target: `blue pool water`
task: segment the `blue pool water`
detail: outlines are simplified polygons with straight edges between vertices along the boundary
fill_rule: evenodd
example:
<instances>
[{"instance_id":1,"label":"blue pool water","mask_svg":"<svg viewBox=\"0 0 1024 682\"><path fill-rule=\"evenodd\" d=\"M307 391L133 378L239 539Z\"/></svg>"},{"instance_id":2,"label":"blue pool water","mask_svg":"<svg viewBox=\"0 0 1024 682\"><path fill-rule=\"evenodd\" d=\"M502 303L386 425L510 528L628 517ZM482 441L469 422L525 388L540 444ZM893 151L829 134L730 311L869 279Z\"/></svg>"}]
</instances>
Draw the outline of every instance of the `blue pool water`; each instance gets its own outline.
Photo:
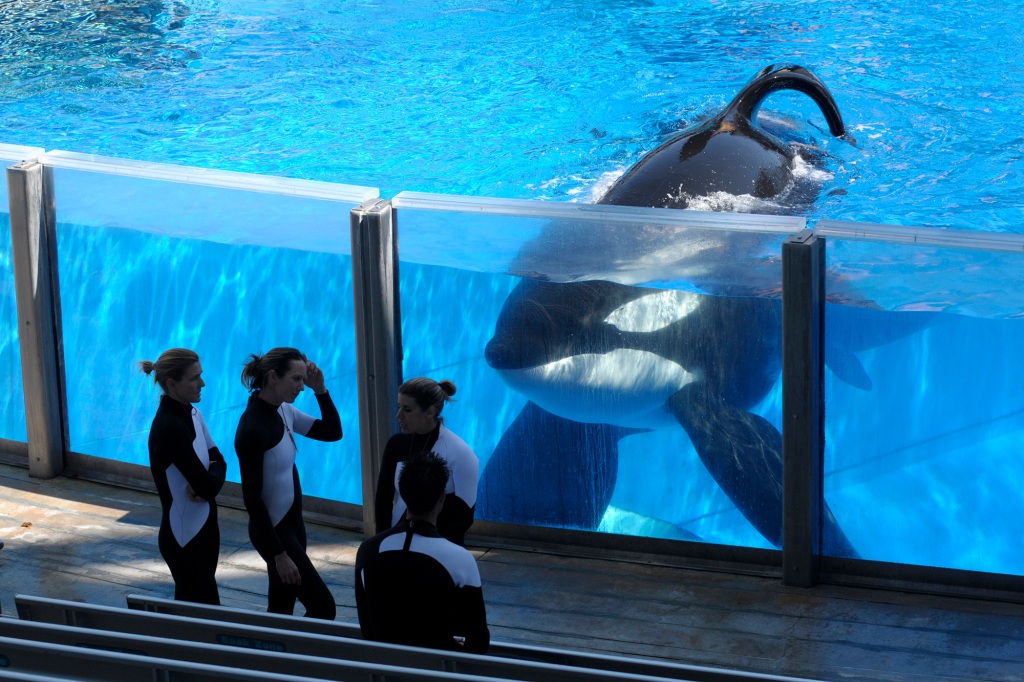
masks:
<instances>
[{"instance_id":1,"label":"blue pool water","mask_svg":"<svg viewBox=\"0 0 1024 682\"><path fill-rule=\"evenodd\" d=\"M79 0L59 4L27 1L4 4L0 18L0 138L4 143L374 186L386 197L400 190L583 201L667 134L723 106L761 66L794 61L812 68L829 86L857 143L855 147L812 134L833 155L827 189L847 192L821 201L815 213L838 219L1019 231L1024 137L1020 133L1024 71L1014 64L1023 40L1015 22L1023 3L801 2L469 2L278 2L273 5L241 0L124 0L114 3ZM773 95L766 113L824 126L819 113L800 94Z\"/></svg>"},{"instance_id":2,"label":"blue pool water","mask_svg":"<svg viewBox=\"0 0 1024 682\"><path fill-rule=\"evenodd\" d=\"M560 201L590 201L664 137L720 109L757 70L772 62L795 61L811 68L829 85L856 143L831 139L815 106L795 92L772 95L760 117L767 126L827 152L823 165L805 169L823 189L808 217L1021 233L1023 70L1013 66L1023 42L1014 23L1024 3L989 4L670 2L278 2L134 0L104 4L83 0L61 4L21 1L0 7L0 142L145 160L380 187L385 198L404 190ZM359 503L358 467L350 269L347 258L331 254L220 245L112 230L102 234L68 225L61 230L61 273L71 441L77 451L145 463L145 439L156 391L131 369L133 362L174 344L200 347L209 383L202 406L218 444L227 452L244 399L237 376L244 354L283 342L300 346L326 368L347 427L342 447L302 446L306 493ZM836 309L828 319L835 335L875 329L878 339L855 356L873 382L868 390L827 375L827 500L852 541L866 558L1016 573L1024 572L1014 521L1024 512L1018 456L1024 433L1020 321L941 315L924 328L902 329L900 320L851 318ZM515 279L435 266L406 266L401 272L406 375L452 376L461 389L448 421L486 460L526 401L483 362L483 349ZM602 530L767 547L710 477L681 428L626 436L620 443L618 482ZM697 207L774 213L784 208L746 198L714 197ZM754 410L776 425L781 421L778 386ZM4 410L4 437L25 438L14 407ZM5 276L0 318L13 324L13 293ZM15 381L18 363L0 346L0 356Z\"/></svg>"}]
</instances>

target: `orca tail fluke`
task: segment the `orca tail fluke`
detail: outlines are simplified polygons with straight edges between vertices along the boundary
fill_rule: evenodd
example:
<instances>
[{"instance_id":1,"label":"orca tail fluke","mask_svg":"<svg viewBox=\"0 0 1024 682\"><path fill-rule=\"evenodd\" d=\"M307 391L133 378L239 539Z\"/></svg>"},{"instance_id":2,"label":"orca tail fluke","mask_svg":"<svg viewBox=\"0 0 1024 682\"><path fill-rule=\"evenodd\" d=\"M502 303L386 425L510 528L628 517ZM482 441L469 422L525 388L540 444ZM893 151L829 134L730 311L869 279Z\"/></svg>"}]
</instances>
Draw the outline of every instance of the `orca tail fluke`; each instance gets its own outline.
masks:
<instances>
[{"instance_id":1,"label":"orca tail fluke","mask_svg":"<svg viewBox=\"0 0 1024 682\"><path fill-rule=\"evenodd\" d=\"M736 115L749 121L753 121L764 99L774 92L785 90L796 90L807 95L816 102L825 117L832 135L839 138L846 137L846 129L836 102L825 84L810 69L794 64L779 64L765 67L739 92L726 109L726 115Z\"/></svg>"}]
</instances>

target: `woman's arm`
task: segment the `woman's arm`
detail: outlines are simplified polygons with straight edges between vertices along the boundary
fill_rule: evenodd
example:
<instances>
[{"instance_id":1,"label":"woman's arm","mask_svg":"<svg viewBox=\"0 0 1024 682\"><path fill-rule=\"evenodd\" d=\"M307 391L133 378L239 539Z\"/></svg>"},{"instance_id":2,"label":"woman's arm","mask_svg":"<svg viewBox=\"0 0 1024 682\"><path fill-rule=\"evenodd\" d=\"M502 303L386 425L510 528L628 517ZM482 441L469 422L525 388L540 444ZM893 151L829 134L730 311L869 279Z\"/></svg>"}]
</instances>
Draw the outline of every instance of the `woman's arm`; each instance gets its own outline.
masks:
<instances>
[{"instance_id":1,"label":"woman's arm","mask_svg":"<svg viewBox=\"0 0 1024 682\"><path fill-rule=\"evenodd\" d=\"M436 526L440 534L451 541L461 545L465 545L465 534L472 525L475 517L475 509L470 507L459 497L455 494L450 493L446 495L444 504L438 516Z\"/></svg>"},{"instance_id":2,"label":"woman's arm","mask_svg":"<svg viewBox=\"0 0 1024 682\"><path fill-rule=\"evenodd\" d=\"M456 613L457 631L465 638L464 650L471 653L484 654L489 647L490 635L486 619L486 610L481 587L468 585L459 588L459 602Z\"/></svg>"},{"instance_id":3,"label":"woman's arm","mask_svg":"<svg viewBox=\"0 0 1024 682\"><path fill-rule=\"evenodd\" d=\"M223 457L216 447L215 447L208 451L210 462L209 469L204 468L201 462L193 451L192 457L185 456L183 462L174 461L182 473L195 497L209 501L213 500L222 488L226 477L226 464Z\"/></svg>"},{"instance_id":4,"label":"woman's arm","mask_svg":"<svg viewBox=\"0 0 1024 682\"><path fill-rule=\"evenodd\" d=\"M476 503L479 475L479 458L463 443L457 457L449 459L449 466L454 487L454 494L462 500L468 508L474 508Z\"/></svg>"},{"instance_id":5,"label":"woman's arm","mask_svg":"<svg viewBox=\"0 0 1024 682\"><path fill-rule=\"evenodd\" d=\"M173 464L185 479L189 489L198 497L204 500L213 500L219 492L224 482L226 470L222 457L215 447L210 452L210 469L206 468L196 452L194 443L196 439L195 426L191 416L184 416L175 411L167 411L155 422L150 437L151 463L159 467L164 471ZM204 428L203 443L212 442L200 417L200 425ZM220 461L215 466L215 459Z\"/></svg>"},{"instance_id":6,"label":"woman's arm","mask_svg":"<svg viewBox=\"0 0 1024 682\"><path fill-rule=\"evenodd\" d=\"M463 539L466 531L473 525L479 474L479 459L466 443L449 431L446 438L450 443L448 462L454 492L447 495L444 505L438 517L437 526L445 537Z\"/></svg>"},{"instance_id":7,"label":"woman's arm","mask_svg":"<svg viewBox=\"0 0 1024 682\"><path fill-rule=\"evenodd\" d=\"M257 429L246 425L246 417L244 413L235 438L235 448L239 461L244 503L250 517L249 532L254 546L265 556L276 556L284 551L284 546L278 538L263 498L264 476L264 456L267 449L274 444L267 444L266 439L261 437Z\"/></svg>"},{"instance_id":8,"label":"woman's arm","mask_svg":"<svg viewBox=\"0 0 1024 682\"><path fill-rule=\"evenodd\" d=\"M326 388L323 372L315 363L308 362L306 383L314 392L321 411L321 418L317 420L297 410L294 421L295 431L312 439L327 442L339 441L343 435L340 416Z\"/></svg>"},{"instance_id":9,"label":"woman's arm","mask_svg":"<svg viewBox=\"0 0 1024 682\"><path fill-rule=\"evenodd\" d=\"M339 414L328 392L324 392L315 396L319 405L322 417L313 421L303 435L312 439L325 442L334 442L340 440L343 436L342 426ZM298 428L298 423L296 423L296 431L302 433Z\"/></svg>"},{"instance_id":10,"label":"woman's arm","mask_svg":"<svg viewBox=\"0 0 1024 682\"><path fill-rule=\"evenodd\" d=\"M392 436L385 445L375 493L375 533L380 533L392 527L391 520L394 507L395 491L394 483L398 461L397 436Z\"/></svg>"},{"instance_id":11,"label":"woman's arm","mask_svg":"<svg viewBox=\"0 0 1024 682\"><path fill-rule=\"evenodd\" d=\"M188 471L179 466L191 490L196 497L206 500L213 500L222 488L226 477L226 462L210 435L208 428L201 414L197 412L199 426L202 428L203 441L209 447L208 451L209 467L204 469L200 460L195 456L191 458L197 466L190 466Z\"/></svg>"}]
</instances>

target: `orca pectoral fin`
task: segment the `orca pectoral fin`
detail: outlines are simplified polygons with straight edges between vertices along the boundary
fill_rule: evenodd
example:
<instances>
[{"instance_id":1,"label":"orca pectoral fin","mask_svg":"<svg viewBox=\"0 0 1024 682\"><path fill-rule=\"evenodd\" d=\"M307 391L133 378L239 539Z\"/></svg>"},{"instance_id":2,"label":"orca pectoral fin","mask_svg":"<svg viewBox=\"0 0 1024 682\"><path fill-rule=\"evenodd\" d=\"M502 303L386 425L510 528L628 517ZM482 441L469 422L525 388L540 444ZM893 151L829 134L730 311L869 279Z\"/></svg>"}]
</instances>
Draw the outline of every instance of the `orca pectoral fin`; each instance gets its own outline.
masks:
<instances>
[{"instance_id":1,"label":"orca pectoral fin","mask_svg":"<svg viewBox=\"0 0 1024 682\"><path fill-rule=\"evenodd\" d=\"M589 529L596 529L612 497L617 475L618 441L625 433L622 429L602 424L586 424L558 417L529 402L503 435L487 463L478 486L477 517L503 522Z\"/></svg>"},{"instance_id":2,"label":"orca pectoral fin","mask_svg":"<svg viewBox=\"0 0 1024 682\"><path fill-rule=\"evenodd\" d=\"M821 554L828 556L850 558L860 558L860 554L854 547L843 531L826 501L824 505Z\"/></svg>"},{"instance_id":3,"label":"orca pectoral fin","mask_svg":"<svg viewBox=\"0 0 1024 682\"><path fill-rule=\"evenodd\" d=\"M700 459L715 480L748 521L773 545L781 548L783 519L783 483L782 438L778 430L764 418L728 404L718 396L709 395L700 384L690 384L669 398L668 406L689 436ZM857 557L857 553L825 502L822 518L822 553L830 556Z\"/></svg>"},{"instance_id":4,"label":"orca pectoral fin","mask_svg":"<svg viewBox=\"0 0 1024 682\"><path fill-rule=\"evenodd\" d=\"M782 447L781 433L764 418L729 405L720 396L710 395L701 384L692 382L668 399L668 407L689 436L697 454L710 474L747 520L773 545L781 547L783 512Z\"/></svg>"},{"instance_id":5,"label":"orca pectoral fin","mask_svg":"<svg viewBox=\"0 0 1024 682\"><path fill-rule=\"evenodd\" d=\"M825 355L825 364L840 380L849 385L862 390L869 391L873 388L873 382L860 361L852 351L846 351L828 346Z\"/></svg>"}]
</instances>

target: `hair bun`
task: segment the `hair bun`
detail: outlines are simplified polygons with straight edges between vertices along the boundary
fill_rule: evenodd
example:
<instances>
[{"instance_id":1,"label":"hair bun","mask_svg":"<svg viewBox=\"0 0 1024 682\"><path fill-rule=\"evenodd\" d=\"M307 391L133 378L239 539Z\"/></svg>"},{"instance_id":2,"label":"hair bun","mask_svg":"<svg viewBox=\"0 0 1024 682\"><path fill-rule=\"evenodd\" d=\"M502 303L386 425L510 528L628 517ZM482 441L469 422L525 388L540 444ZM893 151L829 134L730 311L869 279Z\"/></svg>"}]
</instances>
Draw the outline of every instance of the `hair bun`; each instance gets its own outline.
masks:
<instances>
[{"instance_id":1,"label":"hair bun","mask_svg":"<svg viewBox=\"0 0 1024 682\"><path fill-rule=\"evenodd\" d=\"M449 379L442 379L438 384L447 396L451 397L455 395L457 390L454 382Z\"/></svg>"}]
</instances>

